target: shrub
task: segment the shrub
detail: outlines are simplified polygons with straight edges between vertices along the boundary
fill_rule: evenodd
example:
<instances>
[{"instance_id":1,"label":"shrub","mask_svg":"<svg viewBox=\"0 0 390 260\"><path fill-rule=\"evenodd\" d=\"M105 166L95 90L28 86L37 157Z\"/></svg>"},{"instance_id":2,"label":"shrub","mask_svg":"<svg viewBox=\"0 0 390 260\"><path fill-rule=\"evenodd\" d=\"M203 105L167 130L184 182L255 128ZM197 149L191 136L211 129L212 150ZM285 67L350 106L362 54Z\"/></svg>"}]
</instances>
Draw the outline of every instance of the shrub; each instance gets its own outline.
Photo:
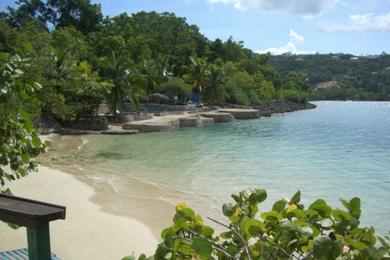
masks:
<instances>
[{"instance_id":1,"label":"shrub","mask_svg":"<svg viewBox=\"0 0 390 260\"><path fill-rule=\"evenodd\" d=\"M185 103L190 97L191 92L192 88L191 85L185 83L182 79L174 77L170 77L172 78L169 78L168 82L163 83L160 87L160 92L165 95L169 97L170 101L170 103L174 103L175 101L175 96L177 97L179 102L181 103Z\"/></svg>"},{"instance_id":2,"label":"shrub","mask_svg":"<svg viewBox=\"0 0 390 260\"><path fill-rule=\"evenodd\" d=\"M270 211L259 212L259 205L267 199L266 190L258 189L249 192L245 191L231 195L235 203L224 204L222 208L223 213L231 223L225 224L210 218L209 220L224 227L226 231L216 235L214 229L204 223L202 217L197 214L185 204L176 205L176 213L173 219L173 225L163 230L161 234L162 241L151 259L291 259L379 259L390 254L389 237L383 238L375 235L375 228L359 227L361 211L359 198L354 198L349 201L341 200L345 209L333 208L321 199L316 200L306 208L300 202L301 195L299 191L289 199L283 199L275 202ZM138 259L149 259L143 255ZM126 259L135 259L133 256Z\"/></svg>"},{"instance_id":3,"label":"shrub","mask_svg":"<svg viewBox=\"0 0 390 260\"><path fill-rule=\"evenodd\" d=\"M292 102L303 103L307 102L308 98L308 97L307 93L301 90L292 88L290 89L283 89L279 90L279 97L281 100L288 101Z\"/></svg>"}]
</instances>

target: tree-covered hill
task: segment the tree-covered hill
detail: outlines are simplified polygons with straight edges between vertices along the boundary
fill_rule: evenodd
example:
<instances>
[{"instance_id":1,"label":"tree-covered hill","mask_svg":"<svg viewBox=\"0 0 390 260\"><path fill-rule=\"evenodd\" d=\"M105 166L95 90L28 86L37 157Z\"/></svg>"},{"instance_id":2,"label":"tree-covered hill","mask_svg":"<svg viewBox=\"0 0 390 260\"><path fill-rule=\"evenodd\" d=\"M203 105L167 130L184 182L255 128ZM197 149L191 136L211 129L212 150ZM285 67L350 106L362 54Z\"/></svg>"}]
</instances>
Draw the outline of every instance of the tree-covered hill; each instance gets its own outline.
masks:
<instances>
[{"instance_id":1,"label":"tree-covered hill","mask_svg":"<svg viewBox=\"0 0 390 260\"><path fill-rule=\"evenodd\" d=\"M310 87L314 90L320 83L332 81L337 81L336 87L327 88L320 88L311 95L315 98L336 99L355 99L378 100L390 100L390 54L382 53L381 55L363 56L355 56L348 54L319 54L293 55L287 54L274 56L268 55L269 61L281 75L286 75L293 70L307 74Z\"/></svg>"},{"instance_id":2,"label":"tree-covered hill","mask_svg":"<svg viewBox=\"0 0 390 260\"><path fill-rule=\"evenodd\" d=\"M255 105L271 100L285 100L303 102L307 99L307 85L303 74L295 73L285 77L279 75L269 63L266 56L258 54L244 47L243 43L231 38L225 41L219 39L210 40L200 33L198 27L187 23L186 19L171 13L143 12L132 14L123 13L113 17L103 17L100 5L92 3L88 0L73 1L63 0L21 0L16 2L16 7L8 7L0 13L0 52L20 56L28 60L29 65L24 72L24 78L32 82L39 82L42 87L36 94L35 114L51 115L58 119L70 120L79 116L93 114L98 104L104 102L109 103L113 112L126 110L122 103L131 103L137 109L141 108L141 102L147 101L151 95L158 93L167 96L170 103L185 103L191 98L207 104L218 104L231 103L243 105Z\"/></svg>"}]
</instances>

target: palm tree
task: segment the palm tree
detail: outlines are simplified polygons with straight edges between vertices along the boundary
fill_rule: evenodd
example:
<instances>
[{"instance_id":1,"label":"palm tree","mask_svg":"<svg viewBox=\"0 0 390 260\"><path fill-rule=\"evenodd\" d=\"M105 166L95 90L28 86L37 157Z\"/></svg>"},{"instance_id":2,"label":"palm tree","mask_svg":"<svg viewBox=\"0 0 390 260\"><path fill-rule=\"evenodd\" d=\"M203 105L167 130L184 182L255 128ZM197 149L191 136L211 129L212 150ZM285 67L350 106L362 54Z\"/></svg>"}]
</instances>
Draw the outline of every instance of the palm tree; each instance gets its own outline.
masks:
<instances>
[{"instance_id":1,"label":"palm tree","mask_svg":"<svg viewBox=\"0 0 390 260\"><path fill-rule=\"evenodd\" d=\"M124 111L124 106L123 102L125 98L131 99L130 101L136 108L138 111L140 108L139 99L139 95L142 94L143 90L132 83L133 78L137 76L138 72L134 69L131 68L131 63L123 56L117 57L117 55L112 51L111 59L108 65L108 69L107 73L109 77L113 80L113 86L110 93L109 99L111 107L115 114L119 111Z\"/></svg>"},{"instance_id":2,"label":"palm tree","mask_svg":"<svg viewBox=\"0 0 390 260\"><path fill-rule=\"evenodd\" d=\"M191 84L193 87L193 91L199 95L198 102L199 104L200 102L200 98L202 93L202 89L204 84L207 79L208 75L208 65L205 59L199 58L190 58L191 64L189 73L183 75L183 79L187 82Z\"/></svg>"},{"instance_id":3,"label":"palm tree","mask_svg":"<svg viewBox=\"0 0 390 260\"><path fill-rule=\"evenodd\" d=\"M204 85L203 94L203 98L206 102L219 105L223 103L225 100L226 96L226 92L224 88L224 84L226 80L226 76L223 69L220 66L216 65L211 65L209 69L207 78Z\"/></svg>"},{"instance_id":4,"label":"palm tree","mask_svg":"<svg viewBox=\"0 0 390 260\"><path fill-rule=\"evenodd\" d=\"M135 81L140 84L145 91L147 95L149 95L155 93L158 89L161 83L165 82L167 78L163 75L163 71L151 60L144 60L139 68L137 76Z\"/></svg>"}]
</instances>

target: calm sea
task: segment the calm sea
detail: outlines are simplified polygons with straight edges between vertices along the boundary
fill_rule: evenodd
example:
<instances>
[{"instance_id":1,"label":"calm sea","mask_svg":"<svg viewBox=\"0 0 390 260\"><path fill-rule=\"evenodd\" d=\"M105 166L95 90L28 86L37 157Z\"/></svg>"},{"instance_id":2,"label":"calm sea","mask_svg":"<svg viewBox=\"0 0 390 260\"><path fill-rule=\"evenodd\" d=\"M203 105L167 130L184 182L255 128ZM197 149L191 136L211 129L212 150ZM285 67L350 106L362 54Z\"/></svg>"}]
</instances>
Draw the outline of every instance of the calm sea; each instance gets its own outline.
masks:
<instances>
[{"instance_id":1,"label":"calm sea","mask_svg":"<svg viewBox=\"0 0 390 260\"><path fill-rule=\"evenodd\" d=\"M390 229L390 102L316 102L317 109L284 114L267 118L211 125L194 129L185 129L164 133L141 134L130 136L89 136L89 142L78 155L78 159L94 167L114 172L163 187L169 187L186 192L190 204L202 202L202 207L218 207L229 200L229 194L248 188L261 187L267 190L270 203L275 200L293 195L297 190L301 190L303 202L308 203L320 197L330 202L333 206L342 207L339 198L350 199L358 195L362 200L363 213L362 220L365 225L375 225L382 234Z\"/></svg>"}]
</instances>

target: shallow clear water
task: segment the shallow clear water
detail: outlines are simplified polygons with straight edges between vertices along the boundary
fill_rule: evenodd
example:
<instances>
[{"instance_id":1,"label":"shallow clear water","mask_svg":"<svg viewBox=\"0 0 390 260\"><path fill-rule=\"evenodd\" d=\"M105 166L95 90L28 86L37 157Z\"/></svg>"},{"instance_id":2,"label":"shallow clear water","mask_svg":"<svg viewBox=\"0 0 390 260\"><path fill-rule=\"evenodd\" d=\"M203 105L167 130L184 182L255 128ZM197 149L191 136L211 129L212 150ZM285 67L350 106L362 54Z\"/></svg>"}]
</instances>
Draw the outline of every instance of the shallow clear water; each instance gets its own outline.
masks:
<instances>
[{"instance_id":1,"label":"shallow clear water","mask_svg":"<svg viewBox=\"0 0 390 260\"><path fill-rule=\"evenodd\" d=\"M283 197L290 197L296 190L302 190L303 202L308 203L319 197L326 199L334 206L341 206L339 198L349 199L355 196L362 198L363 208L363 224L374 225L383 233L390 229L390 102L317 102L318 109L301 111L273 117L219 124L214 124L201 128L180 130L164 133L141 134L130 136L95 136L87 137L90 141L79 154L78 158L97 167L140 179L159 185L167 185L194 195L213 206L219 206L228 201L230 193L253 187L262 187L268 191L270 202Z\"/></svg>"}]
</instances>

